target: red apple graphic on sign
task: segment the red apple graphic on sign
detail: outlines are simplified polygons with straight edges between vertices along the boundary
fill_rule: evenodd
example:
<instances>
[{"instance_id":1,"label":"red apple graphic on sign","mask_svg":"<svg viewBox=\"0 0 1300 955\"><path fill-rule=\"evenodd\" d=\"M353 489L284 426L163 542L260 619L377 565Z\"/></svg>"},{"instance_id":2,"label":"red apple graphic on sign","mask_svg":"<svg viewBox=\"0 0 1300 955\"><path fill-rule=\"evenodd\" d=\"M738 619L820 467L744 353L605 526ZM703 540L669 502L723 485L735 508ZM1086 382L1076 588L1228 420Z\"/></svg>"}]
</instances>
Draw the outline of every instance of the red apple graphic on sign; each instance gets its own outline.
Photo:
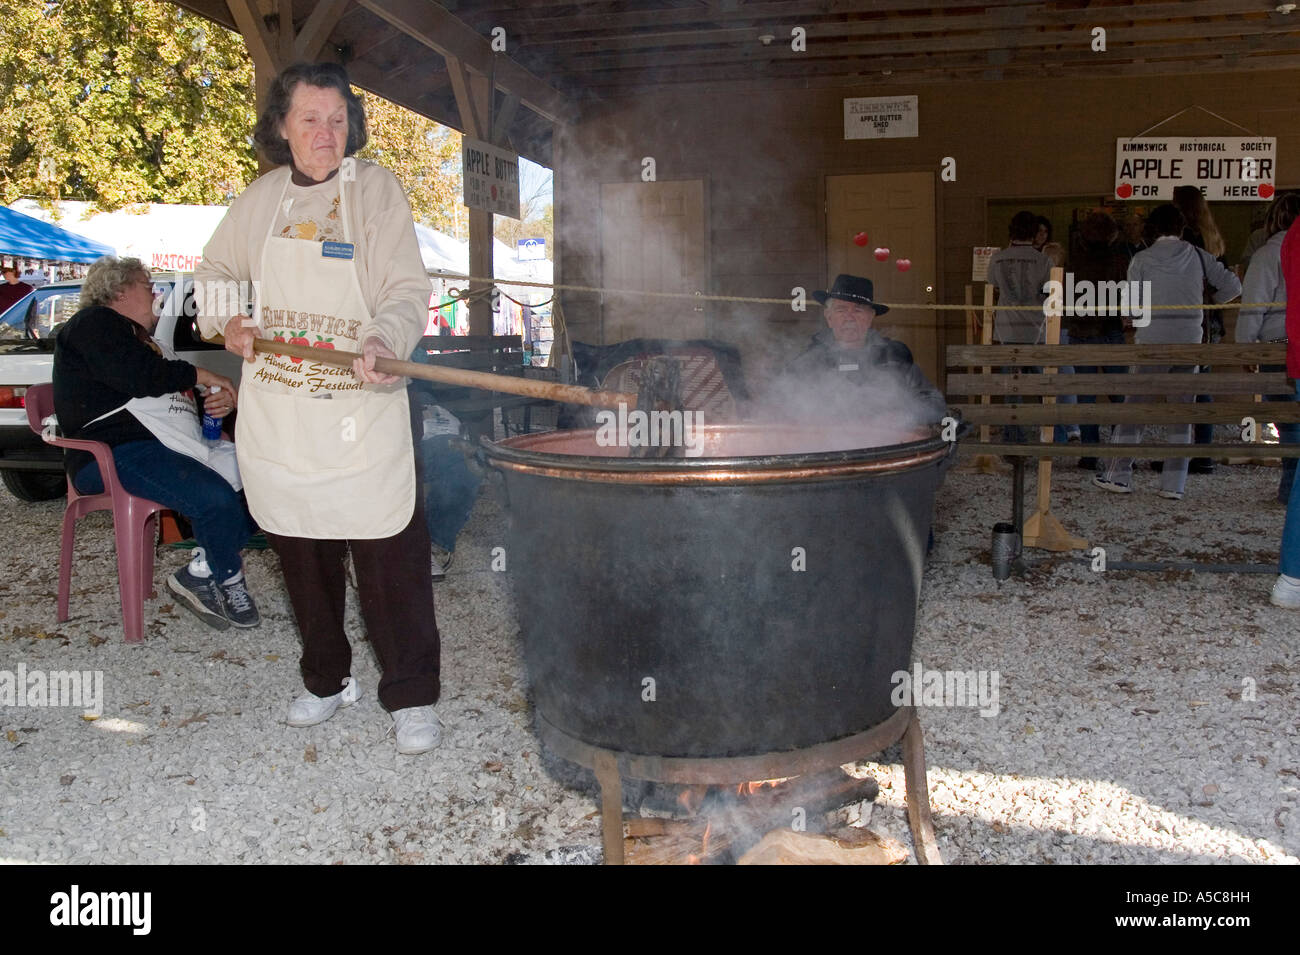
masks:
<instances>
[{"instance_id":1,"label":"red apple graphic on sign","mask_svg":"<svg viewBox=\"0 0 1300 955\"><path fill-rule=\"evenodd\" d=\"M1116 195L1122 199L1126 199L1131 197L1133 193L1133 188L1131 184L1127 183L1121 183L1116 189Z\"/></svg>"},{"instance_id":2,"label":"red apple graphic on sign","mask_svg":"<svg viewBox=\"0 0 1300 955\"><path fill-rule=\"evenodd\" d=\"M1261 183L1258 187L1258 194L1260 198L1268 199L1274 194L1274 186L1268 183Z\"/></svg>"},{"instance_id":3,"label":"red apple graphic on sign","mask_svg":"<svg viewBox=\"0 0 1300 955\"><path fill-rule=\"evenodd\" d=\"M294 337L291 337L287 342L292 344L311 345L306 336L307 330L293 332ZM291 362L295 364L301 363L302 359L297 357L290 357Z\"/></svg>"},{"instance_id":4,"label":"red apple graphic on sign","mask_svg":"<svg viewBox=\"0 0 1300 955\"><path fill-rule=\"evenodd\" d=\"M911 265L910 259L905 258L896 259L896 266L900 272L904 272L910 269Z\"/></svg>"},{"instance_id":5,"label":"red apple graphic on sign","mask_svg":"<svg viewBox=\"0 0 1300 955\"><path fill-rule=\"evenodd\" d=\"M320 336L316 336L316 341L312 343L312 347L323 349L334 350L335 348L332 338L323 338Z\"/></svg>"},{"instance_id":6,"label":"red apple graphic on sign","mask_svg":"<svg viewBox=\"0 0 1300 955\"><path fill-rule=\"evenodd\" d=\"M284 334L278 334L272 340L280 342L285 342ZM284 357L281 355L276 353L275 357Z\"/></svg>"},{"instance_id":7,"label":"red apple graphic on sign","mask_svg":"<svg viewBox=\"0 0 1300 955\"><path fill-rule=\"evenodd\" d=\"M864 247L868 244L869 238L868 234L865 232L858 232L853 238L854 244L860 247Z\"/></svg>"},{"instance_id":8,"label":"red apple graphic on sign","mask_svg":"<svg viewBox=\"0 0 1300 955\"><path fill-rule=\"evenodd\" d=\"M874 256L876 260L883 262L887 260L890 254L889 248L879 247L874 250Z\"/></svg>"}]
</instances>

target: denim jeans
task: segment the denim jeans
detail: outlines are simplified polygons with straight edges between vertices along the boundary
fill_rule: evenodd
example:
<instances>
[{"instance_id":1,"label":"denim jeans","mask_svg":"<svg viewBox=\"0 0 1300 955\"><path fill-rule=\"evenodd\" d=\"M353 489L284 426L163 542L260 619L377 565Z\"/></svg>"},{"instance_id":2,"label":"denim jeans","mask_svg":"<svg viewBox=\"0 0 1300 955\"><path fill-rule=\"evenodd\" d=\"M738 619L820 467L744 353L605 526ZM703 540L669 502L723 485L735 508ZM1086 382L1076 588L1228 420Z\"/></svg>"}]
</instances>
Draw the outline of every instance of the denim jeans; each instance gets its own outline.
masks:
<instances>
[{"instance_id":1,"label":"denim jeans","mask_svg":"<svg viewBox=\"0 0 1300 955\"><path fill-rule=\"evenodd\" d=\"M1278 501L1286 503L1289 499L1291 489L1295 479L1298 461L1293 457L1283 457L1282 462L1282 471L1278 494ZM1300 444L1300 423L1276 423L1280 444ZM1297 400L1297 395L1286 394L1264 396L1264 401L1284 401L1293 402ZM1286 371L1286 365L1265 365L1260 368L1260 372L1281 373Z\"/></svg>"},{"instance_id":2,"label":"denim jeans","mask_svg":"<svg viewBox=\"0 0 1300 955\"><path fill-rule=\"evenodd\" d=\"M1281 545L1280 573L1295 578L1300 578L1300 482L1293 482L1289 495ZM1300 383L1297 383L1297 394L1294 400L1300 400Z\"/></svg>"},{"instance_id":3,"label":"denim jeans","mask_svg":"<svg viewBox=\"0 0 1300 955\"><path fill-rule=\"evenodd\" d=\"M1107 344L1124 344L1124 335L1122 330L1114 330L1103 335L1080 338L1070 337L1070 344L1094 345ZM1073 369L1080 374L1094 374L1098 373L1115 374L1123 374L1128 372L1128 366L1077 366ZM1082 441L1086 443L1100 443L1099 424L1082 424L1080 428ZM1078 395L1078 402L1091 404L1096 402L1096 395ZM1109 402L1123 403L1123 396L1112 395L1108 396Z\"/></svg>"},{"instance_id":4,"label":"denim jeans","mask_svg":"<svg viewBox=\"0 0 1300 955\"><path fill-rule=\"evenodd\" d=\"M254 530L243 498L218 473L197 460L170 450L156 440L142 440L117 445L112 450L115 467L122 487L130 494L154 501L182 514L191 522L198 545L204 548L208 564L218 581L225 581L239 572L242 566L240 552ZM100 494L104 489L98 463L93 460L80 470L73 479L74 488L81 494Z\"/></svg>"}]
</instances>

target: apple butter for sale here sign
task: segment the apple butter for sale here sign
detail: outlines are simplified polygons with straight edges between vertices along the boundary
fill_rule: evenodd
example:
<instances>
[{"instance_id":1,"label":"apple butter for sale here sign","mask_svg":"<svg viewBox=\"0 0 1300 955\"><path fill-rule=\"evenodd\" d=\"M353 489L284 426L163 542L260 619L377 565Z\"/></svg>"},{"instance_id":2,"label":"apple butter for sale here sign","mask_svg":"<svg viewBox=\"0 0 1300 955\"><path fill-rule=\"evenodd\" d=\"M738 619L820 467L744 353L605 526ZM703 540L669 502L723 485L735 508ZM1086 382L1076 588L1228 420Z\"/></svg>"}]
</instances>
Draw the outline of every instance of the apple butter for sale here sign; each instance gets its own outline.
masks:
<instances>
[{"instance_id":1,"label":"apple butter for sale here sign","mask_svg":"<svg viewBox=\"0 0 1300 955\"><path fill-rule=\"evenodd\" d=\"M520 219L518 155L484 142L462 137L463 204L468 208L485 210L516 219Z\"/></svg>"},{"instance_id":2,"label":"apple butter for sale here sign","mask_svg":"<svg viewBox=\"0 0 1300 955\"><path fill-rule=\"evenodd\" d=\"M1276 139L1268 137L1227 137L1213 138L1194 137L1190 138L1141 138L1116 140L1115 194L1119 199L1170 200L1176 186L1190 185L1199 188L1208 201L1256 201L1272 199L1276 169Z\"/></svg>"}]
</instances>

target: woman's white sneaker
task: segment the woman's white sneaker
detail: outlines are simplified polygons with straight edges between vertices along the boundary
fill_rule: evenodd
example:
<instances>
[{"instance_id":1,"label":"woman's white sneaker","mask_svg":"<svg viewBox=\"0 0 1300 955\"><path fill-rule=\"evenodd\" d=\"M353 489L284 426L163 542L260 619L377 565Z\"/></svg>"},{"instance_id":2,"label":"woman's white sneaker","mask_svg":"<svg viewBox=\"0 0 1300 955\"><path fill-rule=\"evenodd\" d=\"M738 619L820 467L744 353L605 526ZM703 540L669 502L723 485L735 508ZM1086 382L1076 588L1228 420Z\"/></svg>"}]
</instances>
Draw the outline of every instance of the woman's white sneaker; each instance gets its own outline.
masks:
<instances>
[{"instance_id":1,"label":"woman's white sneaker","mask_svg":"<svg viewBox=\"0 0 1300 955\"><path fill-rule=\"evenodd\" d=\"M1300 579L1293 578L1286 575L1279 575L1272 590L1270 601L1273 605L1286 609L1300 609Z\"/></svg>"},{"instance_id":2,"label":"woman's white sneaker","mask_svg":"<svg viewBox=\"0 0 1300 955\"><path fill-rule=\"evenodd\" d=\"M307 727L326 721L342 706L348 706L357 701L361 695L360 686L354 678L350 676L344 680L344 688L340 692L328 697L322 698L308 691L296 699L290 704L286 721L289 726L298 727Z\"/></svg>"},{"instance_id":3,"label":"woman's white sneaker","mask_svg":"<svg viewBox=\"0 0 1300 955\"><path fill-rule=\"evenodd\" d=\"M416 755L431 751L439 744L441 736L441 727L432 705L425 705L399 709L392 712L396 734L398 753L405 755Z\"/></svg>"}]
</instances>

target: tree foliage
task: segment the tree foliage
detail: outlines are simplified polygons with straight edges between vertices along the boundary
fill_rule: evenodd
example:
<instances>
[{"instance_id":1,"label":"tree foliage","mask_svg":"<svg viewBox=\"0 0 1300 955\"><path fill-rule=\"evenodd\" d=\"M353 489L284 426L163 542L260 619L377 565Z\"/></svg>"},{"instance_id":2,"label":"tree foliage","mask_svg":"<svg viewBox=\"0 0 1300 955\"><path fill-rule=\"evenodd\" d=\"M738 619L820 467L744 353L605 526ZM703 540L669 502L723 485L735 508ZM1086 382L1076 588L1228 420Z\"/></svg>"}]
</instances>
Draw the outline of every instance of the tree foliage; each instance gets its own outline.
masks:
<instances>
[{"instance_id":1,"label":"tree foliage","mask_svg":"<svg viewBox=\"0 0 1300 955\"><path fill-rule=\"evenodd\" d=\"M405 188L416 220L446 233L453 232L454 206L461 202L462 192L460 170L461 134L386 100L363 92L369 136L369 144L357 154L376 162L393 172Z\"/></svg>"},{"instance_id":2,"label":"tree foliage","mask_svg":"<svg viewBox=\"0 0 1300 955\"><path fill-rule=\"evenodd\" d=\"M256 177L258 169L251 136L256 119L253 65L241 36L174 5L153 0L0 0L0 202L6 205L21 197L90 200L106 211L139 202L226 204ZM460 134L379 97L363 93L371 140L359 154L392 170L407 191L416 220L450 234L461 201ZM523 196L526 226L498 216L498 235L513 242L513 235L551 237L548 211L541 196Z\"/></svg>"},{"instance_id":3,"label":"tree foliage","mask_svg":"<svg viewBox=\"0 0 1300 955\"><path fill-rule=\"evenodd\" d=\"M245 185L257 174L250 136L255 116L252 66L240 37L172 5L144 0L66 0L0 4L0 197L6 204L21 196L90 199L109 210L133 202L222 203Z\"/></svg>"}]
</instances>

